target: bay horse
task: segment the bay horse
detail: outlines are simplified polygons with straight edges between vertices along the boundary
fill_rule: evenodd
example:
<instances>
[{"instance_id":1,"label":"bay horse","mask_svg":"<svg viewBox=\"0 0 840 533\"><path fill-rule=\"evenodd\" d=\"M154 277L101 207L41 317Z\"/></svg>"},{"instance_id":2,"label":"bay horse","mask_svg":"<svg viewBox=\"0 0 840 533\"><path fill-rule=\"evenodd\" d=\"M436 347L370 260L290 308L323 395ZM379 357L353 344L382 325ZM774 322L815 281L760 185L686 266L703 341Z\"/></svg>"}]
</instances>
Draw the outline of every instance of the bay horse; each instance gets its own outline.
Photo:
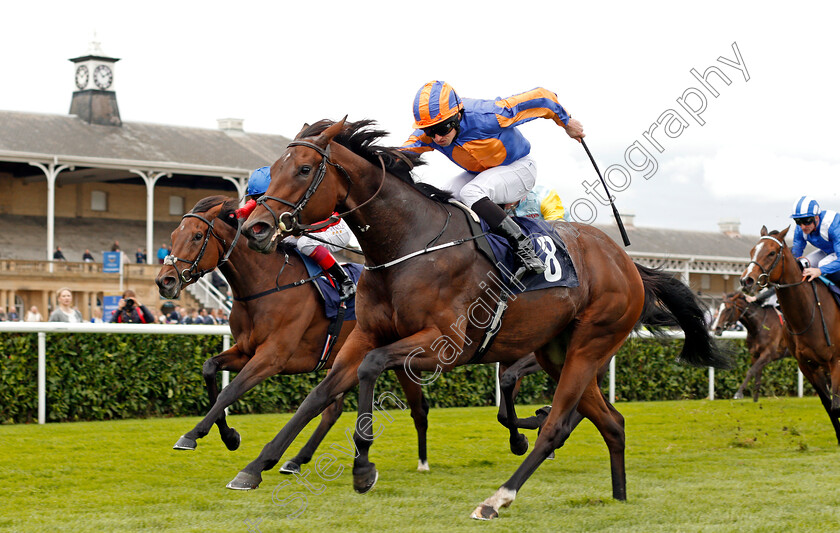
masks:
<instances>
[{"instance_id":1,"label":"bay horse","mask_svg":"<svg viewBox=\"0 0 840 533\"><path fill-rule=\"evenodd\" d=\"M310 372L318 365L329 323L323 312L323 305L312 283L299 283L310 277L298 255L283 247L270 254L257 253L237 238L242 228L235 214L237 200L223 196L210 196L199 201L171 234L172 250L170 263L162 267L155 280L163 298L177 298L183 288L219 267L231 287L235 299L230 315L230 326L235 342L228 350L208 359L202 368L211 409L197 425L178 440L173 449L194 450L199 439L207 435L214 422L218 426L222 440L230 451L240 446L240 434L227 425L224 409L234 403L246 392L271 376ZM323 439L342 413L344 394L356 384L356 368L351 367L342 386L331 392L332 402L323 410L321 422L300 452L281 466L281 473L300 472L300 466L309 462ZM400 369L395 371L405 394L418 436L418 471L429 471L426 442L428 405L421 388ZM501 368L501 390L511 406L523 376L536 372L533 355L514 368ZM511 451L520 455L527 450L527 439L517 431L518 427L534 429L533 417L519 421L512 409L506 410L502 401L499 419L510 427ZM347 320L324 368L330 368L339 349L356 324ZM219 394L216 376L222 369L239 373Z\"/></svg>"},{"instance_id":2,"label":"bay horse","mask_svg":"<svg viewBox=\"0 0 840 533\"><path fill-rule=\"evenodd\" d=\"M379 476L368 455L377 426L373 416L375 379L387 368L402 368L415 378L422 371L438 374L472 362L489 321L487 310L504 298L489 281L496 268L476 247L462 211L448 202L446 193L426 186L423 193L410 176L388 173L386 161L406 158L407 154L374 144L387 133L367 128L373 121L322 121L303 129L271 168L271 185L242 228L252 248L268 249L275 235L305 231L338 210L359 241L366 258L366 271L357 288L358 323L335 360L365 358L357 370L360 384L353 473L353 488L362 494L372 488ZM560 222L549 226L561 236L577 269L579 286L509 294L509 304L499 332L480 362L512 363L534 351L541 366L558 382L552 403L532 450L512 477L471 513L473 518L486 519L497 517L499 508L512 504L518 490L548 456L563 444L581 415L591 419L609 445L614 498L626 499L624 467L624 420L597 387L597 372L609 361L639 322L644 323L658 305L665 306L686 333L680 359L693 365L727 367L729 357L717 350L704 324L704 313L690 289L669 274L636 265L620 247L601 231L588 225ZM259 486L262 472L278 462L288 437L285 428L228 484L228 488L249 489Z\"/></svg>"},{"instance_id":3,"label":"bay horse","mask_svg":"<svg viewBox=\"0 0 840 533\"><path fill-rule=\"evenodd\" d=\"M237 200L223 196L212 196L200 200L171 234L172 249L170 257L155 279L163 298L177 298L182 289L218 267L230 285L234 298L230 319L231 332L235 342L230 348L206 361L202 368L211 408L198 424L178 440L174 448L180 450L195 450L197 439L205 437L215 421L227 449L236 450L240 443L240 434L227 425L224 410L257 384L276 374L288 375L311 372L318 367L330 368L339 349L355 326L355 321L345 321L329 359L321 361L330 322L323 311L323 303L300 257L282 246L274 253L264 254L249 250L244 239L239 240L241 226L236 217ZM285 473L297 472L302 464L308 463L320 443L341 414L344 393L356 383L349 379L348 386L335 395L310 439L296 456L285 463L281 471ZM397 376L406 396L418 435L419 470L428 470L426 439L428 405L419 386L398 368ZM238 373L228 386L218 392L216 373L223 369Z\"/></svg>"},{"instance_id":4,"label":"bay horse","mask_svg":"<svg viewBox=\"0 0 840 533\"><path fill-rule=\"evenodd\" d=\"M772 362L791 355L784 341L783 325L778 314L773 306L763 306L756 302L747 302L745 293L738 291L725 294L712 328L717 336L737 322L741 322L747 331L746 344L751 357L751 365L744 380L734 395L734 399L742 399L744 391L750 381L754 380L753 395L754 402L758 402L761 386L763 369Z\"/></svg>"},{"instance_id":5,"label":"bay horse","mask_svg":"<svg viewBox=\"0 0 840 533\"><path fill-rule=\"evenodd\" d=\"M801 267L784 240L789 228L769 232L764 225L760 233L760 240L750 251L750 261L739 280L746 294L755 294L759 288L774 286L785 321L785 339L803 374L815 389L829 417L840 446L840 352L840 311L826 286L820 282L806 282Z\"/></svg>"}]
</instances>

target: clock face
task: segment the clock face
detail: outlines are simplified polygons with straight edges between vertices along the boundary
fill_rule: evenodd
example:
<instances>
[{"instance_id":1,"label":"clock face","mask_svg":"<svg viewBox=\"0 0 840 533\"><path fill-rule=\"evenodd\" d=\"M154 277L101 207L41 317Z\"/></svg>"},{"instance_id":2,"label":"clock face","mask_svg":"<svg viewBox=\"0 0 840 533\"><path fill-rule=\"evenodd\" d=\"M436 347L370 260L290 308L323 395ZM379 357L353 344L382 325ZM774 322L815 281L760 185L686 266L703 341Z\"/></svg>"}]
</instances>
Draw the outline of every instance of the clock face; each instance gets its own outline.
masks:
<instances>
[{"instance_id":1,"label":"clock face","mask_svg":"<svg viewBox=\"0 0 840 533\"><path fill-rule=\"evenodd\" d=\"M104 65L98 65L94 70L93 79L96 86L100 89L104 90L110 87L112 83L113 79L113 74L111 70L108 66Z\"/></svg>"},{"instance_id":2,"label":"clock face","mask_svg":"<svg viewBox=\"0 0 840 533\"><path fill-rule=\"evenodd\" d=\"M86 66L82 65L77 68L75 78L75 83L78 89L83 89L87 86L89 78L89 72Z\"/></svg>"}]
</instances>

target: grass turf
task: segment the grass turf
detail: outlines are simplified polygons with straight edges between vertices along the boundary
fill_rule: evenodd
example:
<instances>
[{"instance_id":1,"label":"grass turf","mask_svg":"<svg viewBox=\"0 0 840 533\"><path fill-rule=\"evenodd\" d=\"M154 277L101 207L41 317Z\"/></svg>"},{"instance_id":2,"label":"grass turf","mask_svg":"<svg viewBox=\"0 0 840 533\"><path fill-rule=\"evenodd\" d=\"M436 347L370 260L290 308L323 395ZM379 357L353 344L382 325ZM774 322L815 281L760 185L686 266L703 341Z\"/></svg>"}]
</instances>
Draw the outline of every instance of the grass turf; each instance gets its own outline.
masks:
<instances>
[{"instance_id":1,"label":"grass turf","mask_svg":"<svg viewBox=\"0 0 840 533\"><path fill-rule=\"evenodd\" d=\"M264 473L261 488L246 493L223 488L277 432L290 415L235 416L229 420L244 437L239 451L227 452L214 429L192 453L171 450L174 440L197 422L197 418L134 420L105 422L0 426L0 494L0 530L29 532L80 531L331 531L648 531L839 531L840 450L821 404L813 398L699 401L622 403L617 406L626 418L628 502L612 501L607 449L591 423L583 422L554 460L544 462L497 521L486 523L468 519L473 508L496 490L522 461L507 451L507 432L496 423L493 408L437 409L430 413L429 443L430 473L416 472L416 437L408 411L389 411L394 421L382 417L381 435L371 450L381 476L372 493L357 495L351 489L351 459L339 449L349 447L344 431L352 428L355 414L345 413L308 467L311 489L274 470ZM297 451L314 428L314 421L285 456ZM340 474L333 480L323 480L313 469L318 458L326 475ZM536 432L526 432L533 444ZM326 465L332 455L338 462ZM534 408L520 408L521 415Z\"/></svg>"}]
</instances>

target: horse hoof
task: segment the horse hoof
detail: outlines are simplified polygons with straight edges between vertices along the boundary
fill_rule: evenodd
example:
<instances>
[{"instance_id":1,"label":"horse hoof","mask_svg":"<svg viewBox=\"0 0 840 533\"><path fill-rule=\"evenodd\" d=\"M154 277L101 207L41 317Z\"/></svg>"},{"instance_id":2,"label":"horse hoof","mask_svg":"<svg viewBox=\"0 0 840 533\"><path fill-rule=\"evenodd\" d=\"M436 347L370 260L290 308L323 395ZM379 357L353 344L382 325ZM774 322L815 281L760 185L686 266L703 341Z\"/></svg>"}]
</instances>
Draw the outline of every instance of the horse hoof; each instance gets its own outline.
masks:
<instances>
[{"instance_id":1,"label":"horse hoof","mask_svg":"<svg viewBox=\"0 0 840 533\"><path fill-rule=\"evenodd\" d=\"M224 443L229 451L234 451L238 449L241 443L241 436L234 428L230 428L230 434L221 436Z\"/></svg>"},{"instance_id":2,"label":"horse hoof","mask_svg":"<svg viewBox=\"0 0 840 533\"><path fill-rule=\"evenodd\" d=\"M188 450L193 451L197 446L196 440L190 439L185 436L181 436L173 447L173 449L178 450Z\"/></svg>"},{"instance_id":3,"label":"horse hoof","mask_svg":"<svg viewBox=\"0 0 840 533\"><path fill-rule=\"evenodd\" d=\"M736 392L733 398L733 399L738 400L743 399L743 394L740 392Z\"/></svg>"},{"instance_id":4,"label":"horse hoof","mask_svg":"<svg viewBox=\"0 0 840 533\"><path fill-rule=\"evenodd\" d=\"M285 474L299 474L301 470L299 465L291 460L284 463L279 469L280 473Z\"/></svg>"},{"instance_id":5,"label":"horse hoof","mask_svg":"<svg viewBox=\"0 0 840 533\"><path fill-rule=\"evenodd\" d=\"M428 462L423 460L419 460L417 470L421 472L426 472L430 471L430 468Z\"/></svg>"},{"instance_id":6,"label":"horse hoof","mask_svg":"<svg viewBox=\"0 0 840 533\"><path fill-rule=\"evenodd\" d=\"M498 512L491 506L484 504L482 504L473 511L471 515L471 518L479 520L490 520L498 518Z\"/></svg>"},{"instance_id":7,"label":"horse hoof","mask_svg":"<svg viewBox=\"0 0 840 533\"><path fill-rule=\"evenodd\" d=\"M354 472L354 479L353 483L355 491L360 494L364 494L370 491L375 485L378 479L378 472L373 465L369 470L358 474Z\"/></svg>"},{"instance_id":8,"label":"horse hoof","mask_svg":"<svg viewBox=\"0 0 840 533\"><path fill-rule=\"evenodd\" d=\"M524 455L527 451L529 447L529 442L526 435L522 434L518 434L516 437L512 438L510 442L510 446L511 452L515 455L519 456Z\"/></svg>"},{"instance_id":9,"label":"horse hoof","mask_svg":"<svg viewBox=\"0 0 840 533\"><path fill-rule=\"evenodd\" d=\"M258 487L262 480L260 475L255 475L242 471L237 474L237 476L227 484L226 488L233 490L252 490L258 488Z\"/></svg>"}]
</instances>

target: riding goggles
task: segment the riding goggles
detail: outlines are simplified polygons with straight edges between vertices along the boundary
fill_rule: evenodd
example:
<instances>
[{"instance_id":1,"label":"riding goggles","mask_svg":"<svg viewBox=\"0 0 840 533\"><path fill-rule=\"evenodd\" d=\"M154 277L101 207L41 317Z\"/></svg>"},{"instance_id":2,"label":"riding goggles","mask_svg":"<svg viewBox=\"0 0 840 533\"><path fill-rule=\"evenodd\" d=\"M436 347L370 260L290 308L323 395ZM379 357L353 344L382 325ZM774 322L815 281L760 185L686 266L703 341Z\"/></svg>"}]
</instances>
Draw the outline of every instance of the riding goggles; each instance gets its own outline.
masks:
<instances>
[{"instance_id":1,"label":"riding goggles","mask_svg":"<svg viewBox=\"0 0 840 533\"><path fill-rule=\"evenodd\" d=\"M798 218L794 220L797 225L802 226L806 226L811 224L815 222L815 217L808 217L806 218Z\"/></svg>"},{"instance_id":2,"label":"riding goggles","mask_svg":"<svg viewBox=\"0 0 840 533\"><path fill-rule=\"evenodd\" d=\"M432 138L436 136L444 136L450 133L459 123L459 118L457 114L454 117L435 125L423 129L424 134Z\"/></svg>"}]
</instances>

